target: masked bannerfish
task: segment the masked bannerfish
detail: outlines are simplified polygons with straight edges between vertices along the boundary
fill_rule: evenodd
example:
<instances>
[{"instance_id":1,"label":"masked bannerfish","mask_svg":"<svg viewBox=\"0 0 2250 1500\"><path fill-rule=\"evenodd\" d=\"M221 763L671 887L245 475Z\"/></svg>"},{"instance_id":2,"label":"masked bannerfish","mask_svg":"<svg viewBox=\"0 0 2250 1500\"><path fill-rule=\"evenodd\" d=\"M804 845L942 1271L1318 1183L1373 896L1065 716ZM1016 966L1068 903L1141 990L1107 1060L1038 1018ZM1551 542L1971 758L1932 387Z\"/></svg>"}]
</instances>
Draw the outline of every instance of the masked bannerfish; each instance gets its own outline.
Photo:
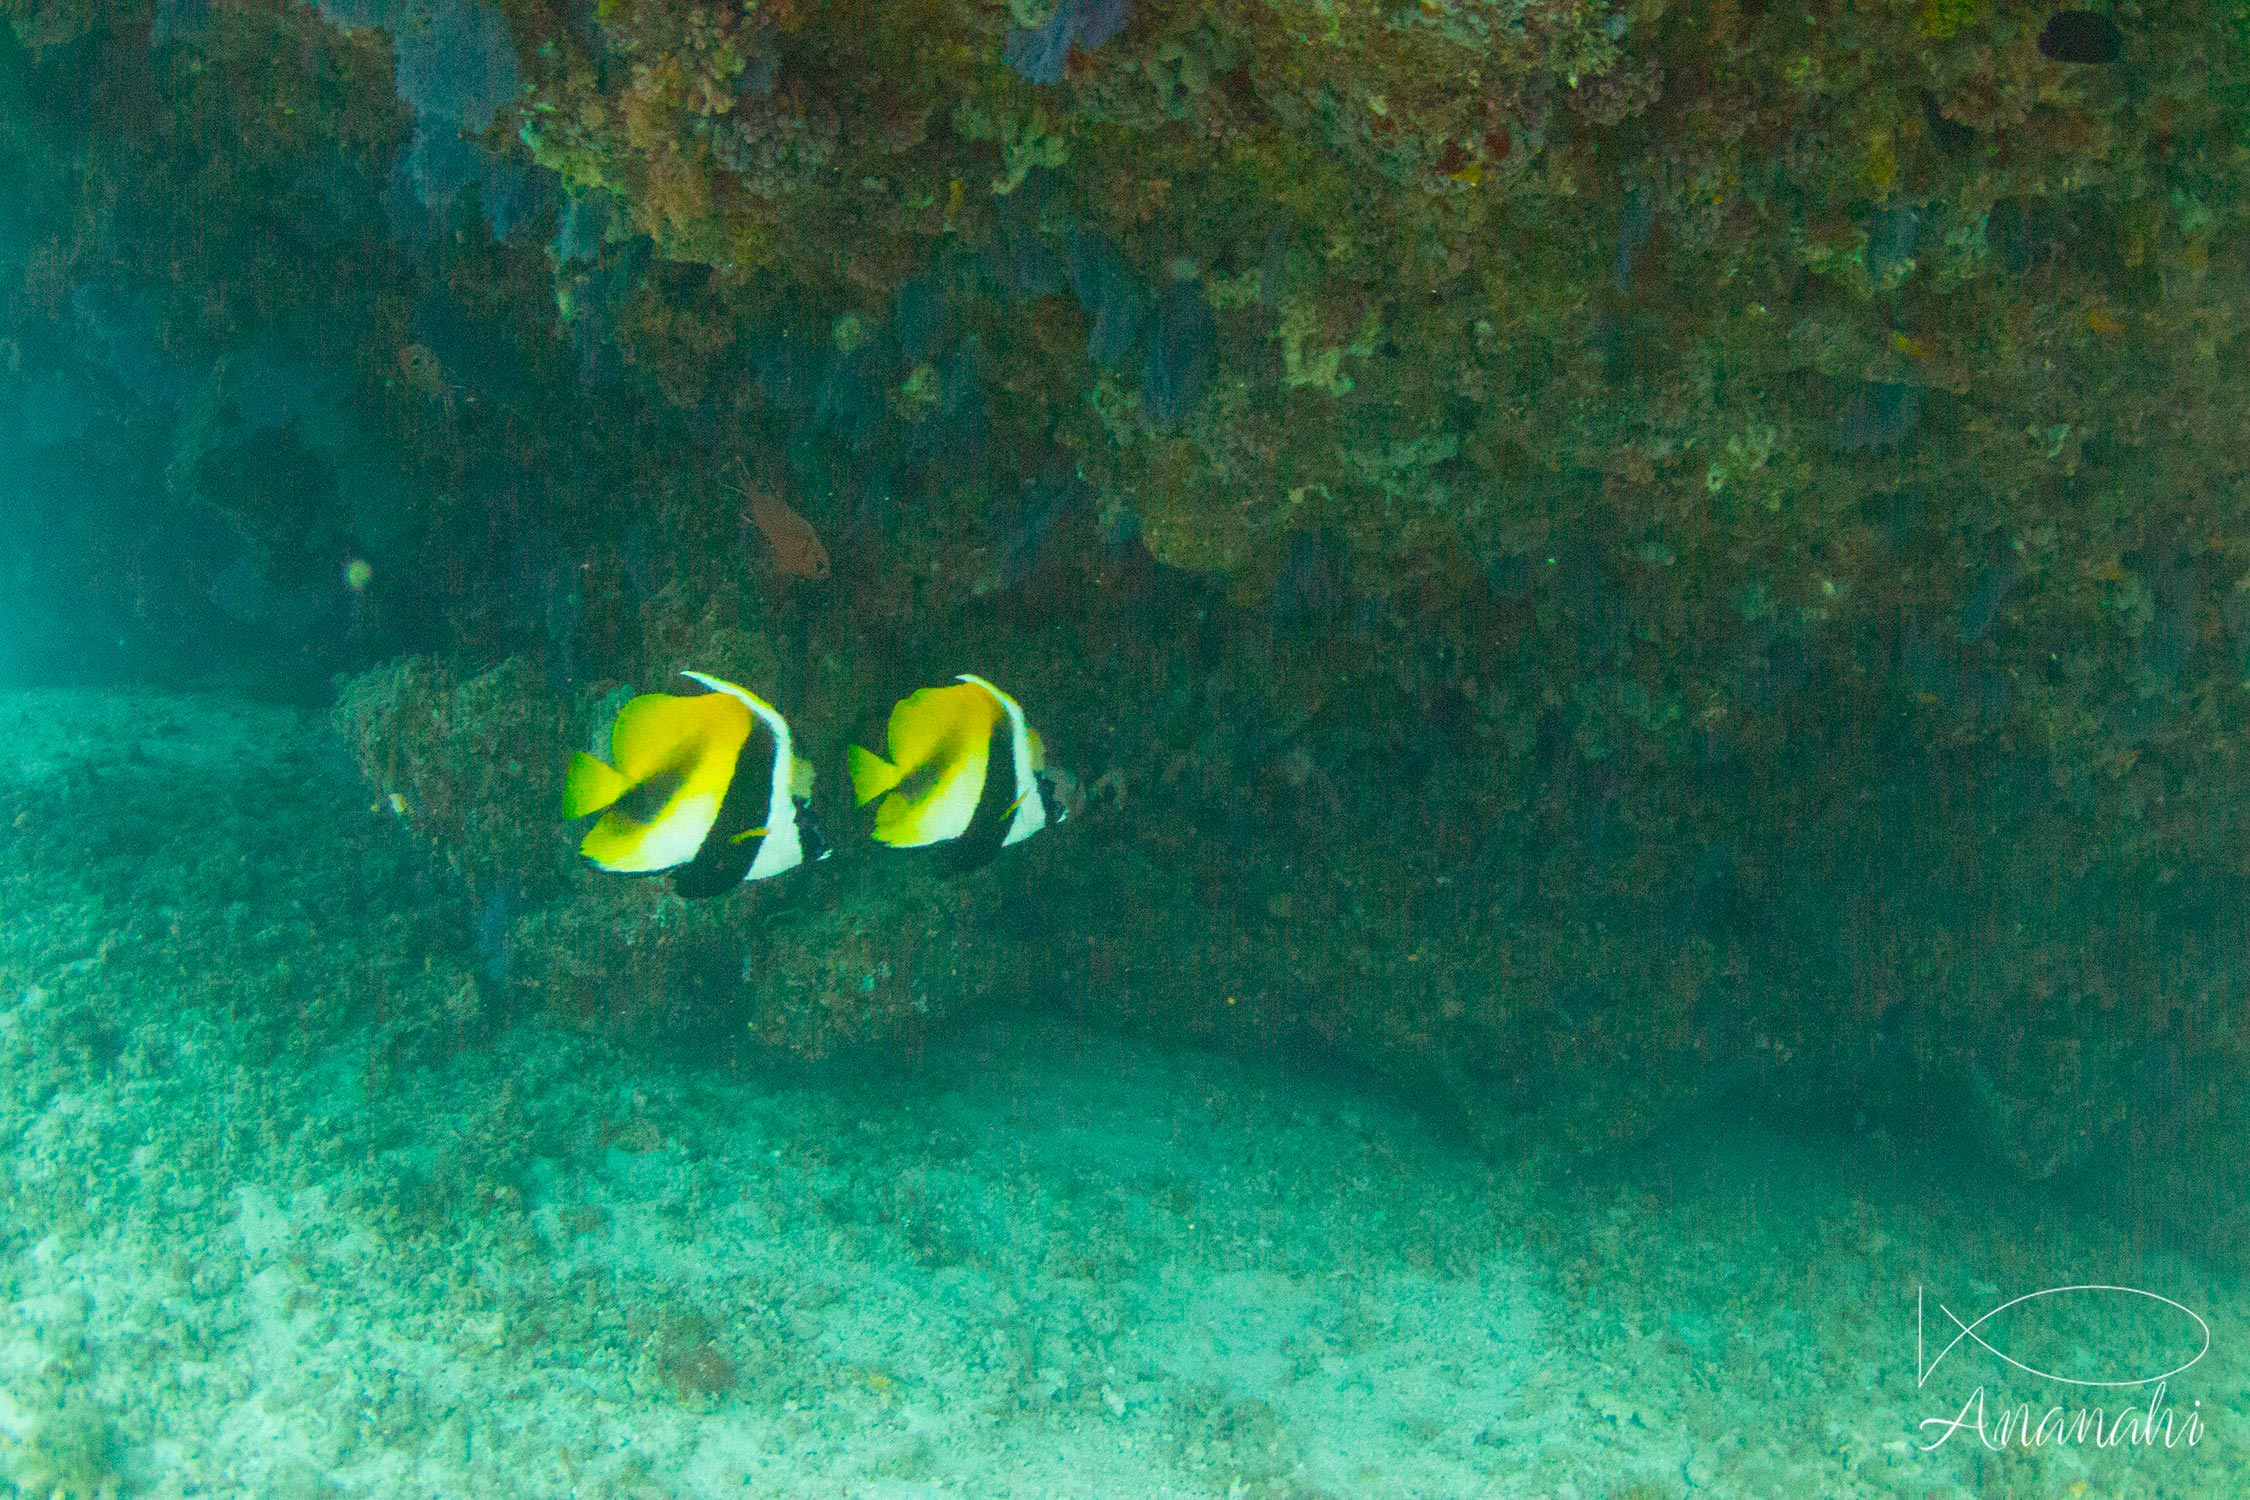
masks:
<instances>
[{"instance_id":1,"label":"masked bannerfish","mask_svg":"<svg viewBox=\"0 0 2250 1500\"><path fill-rule=\"evenodd\" d=\"M813 767L794 755L789 725L773 706L735 685L692 670L681 674L709 691L693 696L654 694L635 697L620 710L610 731L610 764L581 751L571 761L563 794L566 818L603 814L580 845L585 857L602 870L623 873L671 872L675 890L688 899L720 895L742 881L770 878L829 852L807 813Z\"/></svg>"},{"instance_id":2,"label":"masked bannerfish","mask_svg":"<svg viewBox=\"0 0 2250 1500\"><path fill-rule=\"evenodd\" d=\"M900 848L945 844L954 865L971 869L990 860L1003 847L1022 841L1065 815L1045 770L1043 746L1015 700L984 679L964 674L955 685L919 690L894 706L887 725L888 761L856 745L849 750L849 771L858 803L879 799L872 836L879 841Z\"/></svg>"}]
</instances>

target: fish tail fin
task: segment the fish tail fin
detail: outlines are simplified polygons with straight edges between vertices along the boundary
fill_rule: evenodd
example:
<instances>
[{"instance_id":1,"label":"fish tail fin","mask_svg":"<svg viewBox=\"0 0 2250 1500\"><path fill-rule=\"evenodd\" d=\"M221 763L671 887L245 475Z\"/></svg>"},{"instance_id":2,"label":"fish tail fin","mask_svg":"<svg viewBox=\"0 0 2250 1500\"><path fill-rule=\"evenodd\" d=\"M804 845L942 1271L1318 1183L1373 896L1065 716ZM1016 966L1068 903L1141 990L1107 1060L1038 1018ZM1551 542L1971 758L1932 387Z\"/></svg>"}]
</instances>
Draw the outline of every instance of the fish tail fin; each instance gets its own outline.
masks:
<instances>
[{"instance_id":1,"label":"fish tail fin","mask_svg":"<svg viewBox=\"0 0 2250 1500\"><path fill-rule=\"evenodd\" d=\"M900 768L857 745L851 745L848 751L848 768L857 804L864 805L897 785L901 778Z\"/></svg>"},{"instance_id":2,"label":"fish tail fin","mask_svg":"<svg viewBox=\"0 0 2250 1500\"><path fill-rule=\"evenodd\" d=\"M790 795L796 800L809 802L813 795L817 770L812 762L802 757L794 757L791 769Z\"/></svg>"},{"instance_id":3,"label":"fish tail fin","mask_svg":"<svg viewBox=\"0 0 2250 1500\"><path fill-rule=\"evenodd\" d=\"M612 806L630 790L631 784L623 774L582 750L575 754L568 768L563 793L563 810L565 819L576 819Z\"/></svg>"}]
</instances>

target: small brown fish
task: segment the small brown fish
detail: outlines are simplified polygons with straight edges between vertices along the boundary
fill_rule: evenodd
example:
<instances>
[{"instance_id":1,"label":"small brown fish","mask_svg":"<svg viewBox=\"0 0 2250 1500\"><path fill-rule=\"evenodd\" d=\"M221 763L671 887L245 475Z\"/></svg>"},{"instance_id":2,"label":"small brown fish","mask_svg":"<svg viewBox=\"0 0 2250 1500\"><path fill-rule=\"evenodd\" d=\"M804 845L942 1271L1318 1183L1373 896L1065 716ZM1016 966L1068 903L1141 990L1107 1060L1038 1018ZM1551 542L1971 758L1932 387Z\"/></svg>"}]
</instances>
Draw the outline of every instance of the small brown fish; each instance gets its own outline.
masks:
<instances>
[{"instance_id":1,"label":"small brown fish","mask_svg":"<svg viewBox=\"0 0 2250 1500\"><path fill-rule=\"evenodd\" d=\"M448 415L453 414L454 390L439 359L433 351L422 343L410 343L401 347L396 353L396 363L400 385L425 401L442 406Z\"/></svg>"},{"instance_id":2,"label":"small brown fish","mask_svg":"<svg viewBox=\"0 0 2250 1500\"><path fill-rule=\"evenodd\" d=\"M742 468L743 493L748 503L747 518L764 537L781 572L786 576L821 581L830 575L830 559L813 526L777 496L751 482L746 465L738 465Z\"/></svg>"}]
</instances>

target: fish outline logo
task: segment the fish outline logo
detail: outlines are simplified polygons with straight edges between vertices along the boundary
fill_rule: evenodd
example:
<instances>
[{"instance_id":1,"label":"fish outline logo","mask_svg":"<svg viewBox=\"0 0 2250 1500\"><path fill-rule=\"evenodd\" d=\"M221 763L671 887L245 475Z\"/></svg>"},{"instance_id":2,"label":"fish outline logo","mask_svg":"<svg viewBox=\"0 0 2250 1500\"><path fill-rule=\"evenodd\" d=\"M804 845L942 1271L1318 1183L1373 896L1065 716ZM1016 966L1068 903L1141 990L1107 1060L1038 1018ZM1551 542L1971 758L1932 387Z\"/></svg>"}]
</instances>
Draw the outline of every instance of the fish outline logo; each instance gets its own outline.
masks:
<instances>
[{"instance_id":1,"label":"fish outline logo","mask_svg":"<svg viewBox=\"0 0 2250 1500\"><path fill-rule=\"evenodd\" d=\"M1939 1364L1966 1338L2011 1366L2036 1377L2078 1387L2116 1389L2139 1387L2165 1382L2195 1366L2211 1349L2211 1331L2208 1322L2197 1312L2174 1299L2144 1289L2112 1284L2079 1284L2047 1288L2023 1294L1995 1306L1968 1323L1941 1301L1938 1308L1955 1326L1958 1331L1933 1358L1926 1357L1924 1285L1918 1281L1916 1319L1917 1389L1923 1386ZM1991 1345L1977 1330L2009 1309L2043 1298L2075 1294L2102 1294L2106 1293L2139 1297L2163 1304L2187 1316L2201 1333L2201 1346L2187 1360L2160 1373L2118 1380L2097 1380L2061 1375L2032 1366Z\"/></svg>"}]
</instances>

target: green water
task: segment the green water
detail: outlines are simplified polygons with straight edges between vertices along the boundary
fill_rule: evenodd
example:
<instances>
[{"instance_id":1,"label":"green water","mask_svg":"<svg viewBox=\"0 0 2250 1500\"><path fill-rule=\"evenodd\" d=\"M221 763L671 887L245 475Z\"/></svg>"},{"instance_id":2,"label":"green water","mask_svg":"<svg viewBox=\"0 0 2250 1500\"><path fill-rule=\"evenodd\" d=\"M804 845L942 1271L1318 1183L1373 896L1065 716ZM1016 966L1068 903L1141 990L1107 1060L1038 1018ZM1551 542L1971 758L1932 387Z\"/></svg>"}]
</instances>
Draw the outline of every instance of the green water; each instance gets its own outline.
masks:
<instances>
[{"instance_id":1,"label":"green water","mask_svg":"<svg viewBox=\"0 0 2250 1500\"><path fill-rule=\"evenodd\" d=\"M2216 1500L2250 1493L2250 453L2250 50L2236 1L1280 0L0 0L0 1497L947 1500Z\"/></svg>"}]
</instances>

